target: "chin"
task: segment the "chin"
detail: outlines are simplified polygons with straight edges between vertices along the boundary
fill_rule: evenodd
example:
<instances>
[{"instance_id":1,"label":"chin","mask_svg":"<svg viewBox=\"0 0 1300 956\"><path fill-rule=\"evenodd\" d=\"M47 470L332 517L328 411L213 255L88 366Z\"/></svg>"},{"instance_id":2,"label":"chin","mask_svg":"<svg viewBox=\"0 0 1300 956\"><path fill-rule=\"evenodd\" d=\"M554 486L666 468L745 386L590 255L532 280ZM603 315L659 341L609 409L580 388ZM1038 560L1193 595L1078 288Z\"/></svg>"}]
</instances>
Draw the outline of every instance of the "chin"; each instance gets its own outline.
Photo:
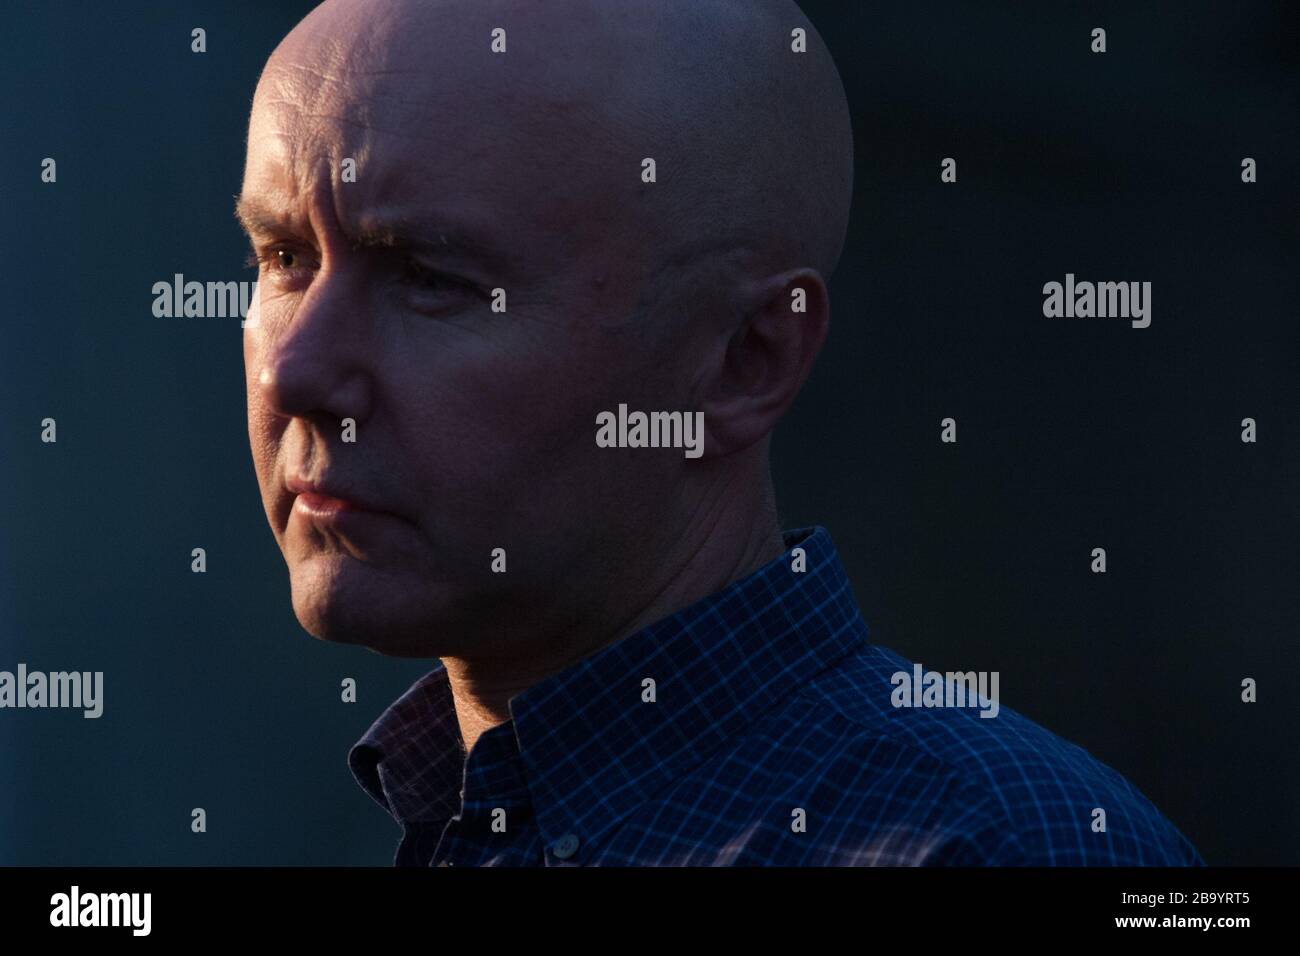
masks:
<instances>
[{"instance_id":1,"label":"chin","mask_svg":"<svg viewBox=\"0 0 1300 956\"><path fill-rule=\"evenodd\" d=\"M429 603L431 589L412 585L404 588L383 579L382 573L364 569L344 570L332 559L322 568L319 561L310 561L290 572L294 614L305 631L317 639L333 643L363 646L385 656L409 658L433 658L448 652L438 639L438 635L447 633L447 615ZM413 595L420 595L418 604L411 599Z\"/></svg>"}]
</instances>

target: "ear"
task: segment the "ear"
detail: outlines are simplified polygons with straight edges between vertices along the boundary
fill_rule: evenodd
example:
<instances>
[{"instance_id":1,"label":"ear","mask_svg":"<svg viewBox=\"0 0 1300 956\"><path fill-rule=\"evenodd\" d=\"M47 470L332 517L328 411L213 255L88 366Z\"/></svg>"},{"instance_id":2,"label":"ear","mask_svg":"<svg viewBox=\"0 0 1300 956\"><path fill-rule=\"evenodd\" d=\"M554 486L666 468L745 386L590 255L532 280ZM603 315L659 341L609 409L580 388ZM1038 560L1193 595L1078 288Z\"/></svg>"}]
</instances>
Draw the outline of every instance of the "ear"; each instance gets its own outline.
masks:
<instances>
[{"instance_id":1,"label":"ear","mask_svg":"<svg viewBox=\"0 0 1300 956\"><path fill-rule=\"evenodd\" d=\"M767 436L795 399L809 373L825 339L829 322L829 294L820 273L808 267L758 279L740 290L742 320L727 343L719 366L709 371L700 403L708 436L704 454L724 455L744 450Z\"/></svg>"}]
</instances>

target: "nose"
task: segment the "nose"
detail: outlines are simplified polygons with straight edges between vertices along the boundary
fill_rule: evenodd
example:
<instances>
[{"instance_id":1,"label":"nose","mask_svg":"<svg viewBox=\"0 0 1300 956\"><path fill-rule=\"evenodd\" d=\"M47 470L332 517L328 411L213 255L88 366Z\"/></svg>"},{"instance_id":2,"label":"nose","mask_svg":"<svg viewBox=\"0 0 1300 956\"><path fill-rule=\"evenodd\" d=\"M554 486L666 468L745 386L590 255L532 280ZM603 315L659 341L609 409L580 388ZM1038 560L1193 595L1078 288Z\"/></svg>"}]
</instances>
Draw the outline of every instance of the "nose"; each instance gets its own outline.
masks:
<instances>
[{"instance_id":1,"label":"nose","mask_svg":"<svg viewBox=\"0 0 1300 956\"><path fill-rule=\"evenodd\" d=\"M335 422L351 417L359 426L370 414L374 390L374 365L358 296L341 277L330 277L321 271L294 303L288 304L259 283L260 321L246 332L251 336L250 360L255 363L257 388L265 407L285 418L326 417Z\"/></svg>"}]
</instances>

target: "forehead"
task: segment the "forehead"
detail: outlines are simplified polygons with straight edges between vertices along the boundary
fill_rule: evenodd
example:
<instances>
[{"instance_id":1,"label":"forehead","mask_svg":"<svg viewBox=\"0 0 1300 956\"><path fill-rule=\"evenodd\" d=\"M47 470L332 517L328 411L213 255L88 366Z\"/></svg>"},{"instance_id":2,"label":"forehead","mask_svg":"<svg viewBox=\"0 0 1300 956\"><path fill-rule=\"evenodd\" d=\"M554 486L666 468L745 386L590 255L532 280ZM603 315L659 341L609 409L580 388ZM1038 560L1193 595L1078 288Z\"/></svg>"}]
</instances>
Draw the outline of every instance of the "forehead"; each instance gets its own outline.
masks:
<instances>
[{"instance_id":1,"label":"forehead","mask_svg":"<svg viewBox=\"0 0 1300 956\"><path fill-rule=\"evenodd\" d=\"M634 194L638 166L615 142L598 103L599 85L581 74L561 84L554 73L537 75L528 56L506 62L491 50L486 30L469 37L463 27L443 33L436 44L399 36L356 35L345 44L318 32L287 39L268 64L257 89L250 121L244 194L301 220L328 211L342 225L363 226L378 217L416 223L423 218L480 227L522 241L546 239L556 253L582 222L600 210L606 218ZM344 160L353 160L355 182L343 181Z\"/></svg>"}]
</instances>

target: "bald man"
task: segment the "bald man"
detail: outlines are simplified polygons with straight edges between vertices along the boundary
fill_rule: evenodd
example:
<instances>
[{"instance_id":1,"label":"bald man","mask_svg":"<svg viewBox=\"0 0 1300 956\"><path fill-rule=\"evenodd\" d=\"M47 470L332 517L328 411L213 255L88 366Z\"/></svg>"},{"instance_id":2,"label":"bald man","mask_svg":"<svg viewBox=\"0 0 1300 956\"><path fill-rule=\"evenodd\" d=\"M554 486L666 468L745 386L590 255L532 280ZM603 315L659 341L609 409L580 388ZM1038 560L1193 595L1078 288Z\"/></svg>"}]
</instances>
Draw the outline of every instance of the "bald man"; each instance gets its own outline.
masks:
<instances>
[{"instance_id":1,"label":"bald man","mask_svg":"<svg viewBox=\"0 0 1300 956\"><path fill-rule=\"evenodd\" d=\"M769 436L804 384L828 331L830 277L842 253L852 193L853 141L845 93L822 38L789 0L330 1L313 10L273 52L254 94L239 215L260 263L258 314L244 332L249 434L266 515L289 568L294 613L311 635L399 657L438 659L438 665L384 712L348 755L354 776L403 828L395 862L401 865L1198 863L1194 848L1118 774L1008 709L896 706L897 676L913 664L871 643L830 537L821 527L781 532L769 472Z\"/></svg>"}]
</instances>

